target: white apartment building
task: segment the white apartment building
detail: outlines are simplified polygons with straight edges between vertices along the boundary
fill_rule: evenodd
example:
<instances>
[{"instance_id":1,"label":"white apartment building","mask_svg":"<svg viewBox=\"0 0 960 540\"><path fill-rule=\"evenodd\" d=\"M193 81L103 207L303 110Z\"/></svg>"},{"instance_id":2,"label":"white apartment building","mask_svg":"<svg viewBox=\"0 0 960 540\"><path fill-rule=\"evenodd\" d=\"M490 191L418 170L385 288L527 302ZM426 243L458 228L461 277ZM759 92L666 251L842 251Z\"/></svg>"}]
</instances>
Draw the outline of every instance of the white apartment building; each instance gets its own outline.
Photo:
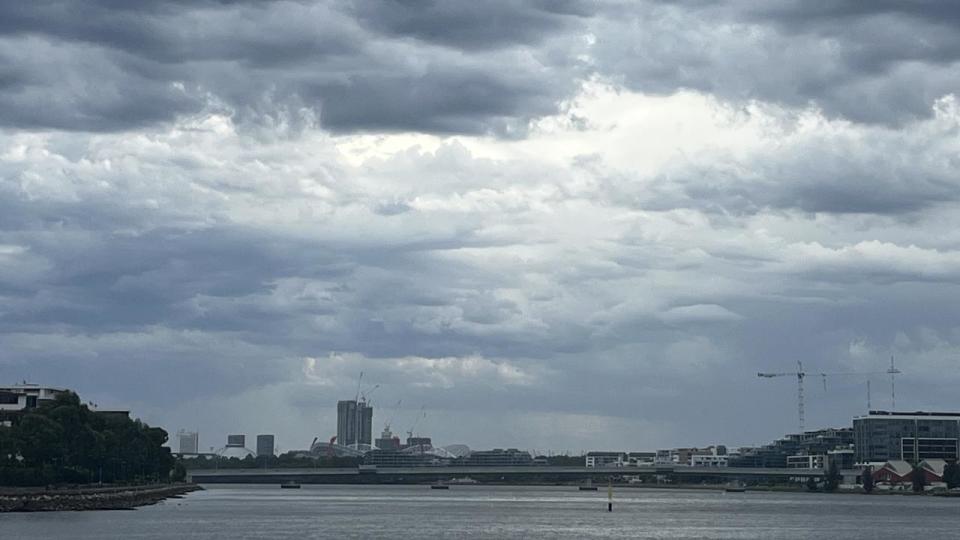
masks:
<instances>
[{"instance_id":1,"label":"white apartment building","mask_svg":"<svg viewBox=\"0 0 960 540\"><path fill-rule=\"evenodd\" d=\"M727 467L728 465L729 455L701 454L695 454L690 456L690 465L697 467Z\"/></svg>"},{"instance_id":2,"label":"white apartment building","mask_svg":"<svg viewBox=\"0 0 960 540\"><path fill-rule=\"evenodd\" d=\"M65 389L46 387L42 387L39 385L27 383L23 383L17 385L0 387L0 411L5 411L16 412L34 408L44 401L51 401L61 394L68 391Z\"/></svg>"}]
</instances>

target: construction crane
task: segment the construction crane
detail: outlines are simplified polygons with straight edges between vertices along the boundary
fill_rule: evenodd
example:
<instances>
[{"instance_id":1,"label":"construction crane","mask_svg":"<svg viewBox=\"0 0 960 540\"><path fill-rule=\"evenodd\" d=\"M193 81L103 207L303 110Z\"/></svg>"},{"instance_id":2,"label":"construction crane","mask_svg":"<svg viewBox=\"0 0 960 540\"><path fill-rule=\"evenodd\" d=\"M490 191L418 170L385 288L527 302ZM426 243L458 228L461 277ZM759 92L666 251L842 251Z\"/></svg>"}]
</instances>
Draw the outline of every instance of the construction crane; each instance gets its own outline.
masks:
<instances>
[{"instance_id":1,"label":"construction crane","mask_svg":"<svg viewBox=\"0 0 960 540\"><path fill-rule=\"evenodd\" d=\"M804 379L807 375L803 368L802 362L797 360L798 370L795 372L784 372L780 373L764 372L759 372L757 377L766 378L772 378L790 376L796 376L798 384L798 406L799 424L800 434L804 432L805 419L804 406Z\"/></svg>"},{"instance_id":2,"label":"construction crane","mask_svg":"<svg viewBox=\"0 0 960 540\"><path fill-rule=\"evenodd\" d=\"M360 400L372 405L372 401L369 399L372 394L379 388L380 388L380 384L377 384L361 392L360 393Z\"/></svg>"},{"instance_id":3,"label":"construction crane","mask_svg":"<svg viewBox=\"0 0 960 540\"><path fill-rule=\"evenodd\" d=\"M385 427L384 432L390 432L391 426L395 417L399 413L402 403L402 399L398 400L394 407L384 424Z\"/></svg>"},{"instance_id":4,"label":"construction crane","mask_svg":"<svg viewBox=\"0 0 960 540\"><path fill-rule=\"evenodd\" d=\"M838 376L867 376L882 373L890 373L890 370L883 372L839 372L829 373L825 372L813 373L808 373L804 371L802 361L797 361L798 370L795 372L782 372L778 373L764 372L758 373L758 377L765 378L790 377L796 377L798 384L797 400L798 406L799 429L801 434L805 432L805 410L804 387L804 379L809 375L819 375L822 379L825 392L827 377Z\"/></svg>"},{"instance_id":5,"label":"construction crane","mask_svg":"<svg viewBox=\"0 0 960 540\"><path fill-rule=\"evenodd\" d=\"M421 406L420 410L412 426L408 431L408 437L413 438L415 430L420 421L426 417L425 406Z\"/></svg>"},{"instance_id":6,"label":"construction crane","mask_svg":"<svg viewBox=\"0 0 960 540\"><path fill-rule=\"evenodd\" d=\"M823 374L823 379L824 391L826 391L826 375L881 375L885 374L890 375L891 403L891 411L896 411L895 377L903 372L894 366L894 356L891 356L890 367L885 372L846 373ZM872 410L871 387L871 380L866 380L867 394L867 411Z\"/></svg>"},{"instance_id":7,"label":"construction crane","mask_svg":"<svg viewBox=\"0 0 960 540\"><path fill-rule=\"evenodd\" d=\"M361 387L364 373L365 372L361 371L358 379L357 390L355 395L355 399L354 401L355 403L359 401L361 392Z\"/></svg>"}]
</instances>

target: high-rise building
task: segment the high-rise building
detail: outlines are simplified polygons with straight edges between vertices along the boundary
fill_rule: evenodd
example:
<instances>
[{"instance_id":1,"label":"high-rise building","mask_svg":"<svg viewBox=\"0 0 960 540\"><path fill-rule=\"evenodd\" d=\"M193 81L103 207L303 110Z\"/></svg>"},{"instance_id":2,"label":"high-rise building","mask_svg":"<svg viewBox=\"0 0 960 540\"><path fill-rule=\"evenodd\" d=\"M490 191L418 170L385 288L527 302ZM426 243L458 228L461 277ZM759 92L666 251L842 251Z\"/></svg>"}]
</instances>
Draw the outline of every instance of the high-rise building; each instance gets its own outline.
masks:
<instances>
[{"instance_id":1,"label":"high-rise building","mask_svg":"<svg viewBox=\"0 0 960 540\"><path fill-rule=\"evenodd\" d=\"M960 436L960 413L869 411L868 415L854 418L855 457L858 462L880 462L892 460L900 460L916 463L926 459L957 459Z\"/></svg>"},{"instance_id":2,"label":"high-rise building","mask_svg":"<svg viewBox=\"0 0 960 540\"><path fill-rule=\"evenodd\" d=\"M232 434L227 436L227 447L245 447L245 434Z\"/></svg>"},{"instance_id":3,"label":"high-rise building","mask_svg":"<svg viewBox=\"0 0 960 540\"><path fill-rule=\"evenodd\" d=\"M406 447L421 447L425 449L429 449L432 448L432 441L430 437L414 436L408 436L406 443Z\"/></svg>"},{"instance_id":4,"label":"high-rise building","mask_svg":"<svg viewBox=\"0 0 960 540\"><path fill-rule=\"evenodd\" d=\"M178 431L179 447L179 454L197 454L199 451L199 436L198 432L190 432L183 430Z\"/></svg>"},{"instance_id":5,"label":"high-rise building","mask_svg":"<svg viewBox=\"0 0 960 540\"><path fill-rule=\"evenodd\" d=\"M382 450L401 450L401 445L399 437L393 435L389 428L385 427L380 438L376 439L375 444L376 447Z\"/></svg>"},{"instance_id":6,"label":"high-rise building","mask_svg":"<svg viewBox=\"0 0 960 540\"><path fill-rule=\"evenodd\" d=\"M274 442L275 444L275 437L271 434L262 434L257 436L256 452L257 456L273 456L275 453Z\"/></svg>"},{"instance_id":7,"label":"high-rise building","mask_svg":"<svg viewBox=\"0 0 960 540\"><path fill-rule=\"evenodd\" d=\"M359 443L368 445L372 444L372 428L373 408L366 401L340 400L337 406L338 417L337 428L337 444L348 446L357 444L359 435Z\"/></svg>"}]
</instances>

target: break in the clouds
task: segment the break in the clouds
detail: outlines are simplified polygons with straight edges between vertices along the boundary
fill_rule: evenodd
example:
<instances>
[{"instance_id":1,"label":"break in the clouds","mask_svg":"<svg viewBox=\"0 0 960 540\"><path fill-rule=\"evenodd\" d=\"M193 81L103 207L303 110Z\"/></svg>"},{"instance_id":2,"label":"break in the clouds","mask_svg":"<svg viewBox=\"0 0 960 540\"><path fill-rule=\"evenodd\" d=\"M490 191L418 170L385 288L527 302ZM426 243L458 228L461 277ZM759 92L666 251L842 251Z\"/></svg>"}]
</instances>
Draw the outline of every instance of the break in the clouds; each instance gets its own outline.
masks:
<instances>
[{"instance_id":1,"label":"break in the clouds","mask_svg":"<svg viewBox=\"0 0 960 540\"><path fill-rule=\"evenodd\" d=\"M287 450L333 434L335 400L353 396L360 371L376 390L377 426L392 417L397 432L415 423L439 442L570 451L718 443L734 445L767 441L795 428L793 388L787 381L757 380L756 371L786 371L800 359L814 371L882 371L893 354L904 372L897 399L908 408L953 409L960 346L960 200L957 10L942 3L832 2L444 2L425 0L298 2L52 2L4 3L0 21L0 377L73 387L100 404L125 405L167 429L201 428L204 446L219 446L226 431L276 432ZM866 406L865 377L809 389L808 424L844 425Z\"/></svg>"}]
</instances>

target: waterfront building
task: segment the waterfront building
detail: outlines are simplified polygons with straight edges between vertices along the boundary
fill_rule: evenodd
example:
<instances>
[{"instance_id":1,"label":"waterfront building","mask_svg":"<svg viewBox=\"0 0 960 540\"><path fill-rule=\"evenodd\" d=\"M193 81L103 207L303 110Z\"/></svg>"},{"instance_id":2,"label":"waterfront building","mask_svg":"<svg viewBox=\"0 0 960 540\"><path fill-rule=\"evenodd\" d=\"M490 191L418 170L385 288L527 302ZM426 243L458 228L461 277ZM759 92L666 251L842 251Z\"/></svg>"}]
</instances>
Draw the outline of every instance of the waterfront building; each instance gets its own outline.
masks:
<instances>
[{"instance_id":1,"label":"waterfront building","mask_svg":"<svg viewBox=\"0 0 960 540\"><path fill-rule=\"evenodd\" d=\"M921 462L920 466L924 473L926 484L929 485L943 481L944 471L948 462L943 459L928 459Z\"/></svg>"},{"instance_id":2,"label":"waterfront building","mask_svg":"<svg viewBox=\"0 0 960 540\"><path fill-rule=\"evenodd\" d=\"M453 444L442 447L442 450L456 458L460 458L468 456L472 451L468 445L462 444Z\"/></svg>"},{"instance_id":3,"label":"waterfront building","mask_svg":"<svg viewBox=\"0 0 960 540\"><path fill-rule=\"evenodd\" d=\"M878 469L874 471L872 475L874 482L878 483L895 484L906 483L911 481L911 476L913 468L908 462L901 460L890 460Z\"/></svg>"},{"instance_id":4,"label":"waterfront building","mask_svg":"<svg viewBox=\"0 0 960 540\"><path fill-rule=\"evenodd\" d=\"M16 419L47 402L54 401L57 397L72 392L68 389L50 387L24 382L16 385L0 387L0 426L11 426ZM101 417L112 419L129 419L130 411L125 409L100 409L95 403L87 403L89 410Z\"/></svg>"},{"instance_id":5,"label":"waterfront building","mask_svg":"<svg viewBox=\"0 0 960 540\"><path fill-rule=\"evenodd\" d=\"M257 436L256 443L256 456L275 456L275 437L271 434L262 434Z\"/></svg>"},{"instance_id":6,"label":"waterfront building","mask_svg":"<svg viewBox=\"0 0 960 540\"><path fill-rule=\"evenodd\" d=\"M654 464L659 465L694 465L696 460L696 466L721 466L725 466L727 461L727 448L723 445L717 445L704 448L685 448L663 449L657 451L654 456Z\"/></svg>"},{"instance_id":7,"label":"waterfront building","mask_svg":"<svg viewBox=\"0 0 960 540\"><path fill-rule=\"evenodd\" d=\"M337 405L337 443L344 446L365 445L371 445L373 440L372 435L372 429L373 407L363 400L356 401L352 400L340 400Z\"/></svg>"},{"instance_id":8,"label":"waterfront building","mask_svg":"<svg viewBox=\"0 0 960 540\"><path fill-rule=\"evenodd\" d=\"M740 449L739 455L728 457L728 467L762 467L783 468L788 467L788 458L795 456L827 456L829 452L837 450L848 450L852 449L854 439L853 430L849 428L829 428L821 430L809 431L800 434L790 434L770 444L759 447L749 447ZM792 461L797 464L804 462L801 458Z\"/></svg>"},{"instance_id":9,"label":"waterfront building","mask_svg":"<svg viewBox=\"0 0 960 540\"><path fill-rule=\"evenodd\" d=\"M0 422L9 422L12 418L37 407L44 402L54 400L57 396L68 392L68 390L59 388L45 387L35 384L23 382L23 383L11 386L0 387Z\"/></svg>"},{"instance_id":10,"label":"waterfront building","mask_svg":"<svg viewBox=\"0 0 960 540\"><path fill-rule=\"evenodd\" d=\"M415 437L411 436L407 438L405 447L415 447L432 448L432 439L429 437L423 437L419 436Z\"/></svg>"},{"instance_id":11,"label":"waterfront building","mask_svg":"<svg viewBox=\"0 0 960 540\"><path fill-rule=\"evenodd\" d=\"M867 415L854 418L853 425L855 436L855 457L857 462L875 462L898 461L917 462L927 459L958 459L958 439L960 439L960 413L870 411Z\"/></svg>"},{"instance_id":12,"label":"waterfront building","mask_svg":"<svg viewBox=\"0 0 960 540\"><path fill-rule=\"evenodd\" d=\"M786 461L786 465L788 468L809 469L824 469L825 454L816 454L814 455L801 455L787 456Z\"/></svg>"},{"instance_id":13,"label":"waterfront building","mask_svg":"<svg viewBox=\"0 0 960 540\"><path fill-rule=\"evenodd\" d=\"M855 450L852 448L838 448L826 451L825 467L829 468L833 462L836 462L839 469L842 470L849 470L854 469L856 465L855 454Z\"/></svg>"},{"instance_id":14,"label":"waterfront building","mask_svg":"<svg viewBox=\"0 0 960 540\"><path fill-rule=\"evenodd\" d=\"M671 465L676 464L677 457L675 451L670 449L661 449L656 451L655 458L655 465Z\"/></svg>"},{"instance_id":15,"label":"waterfront building","mask_svg":"<svg viewBox=\"0 0 960 540\"><path fill-rule=\"evenodd\" d=\"M227 447L245 447L245 434L232 434L227 436Z\"/></svg>"},{"instance_id":16,"label":"waterfront building","mask_svg":"<svg viewBox=\"0 0 960 540\"><path fill-rule=\"evenodd\" d=\"M312 444L308 453L310 457L361 457L370 449L351 447L325 441L315 440Z\"/></svg>"},{"instance_id":17,"label":"waterfront building","mask_svg":"<svg viewBox=\"0 0 960 540\"><path fill-rule=\"evenodd\" d=\"M628 455L624 452L598 451L591 451L586 454L585 459L585 466L589 468L602 467L623 467L628 460Z\"/></svg>"},{"instance_id":18,"label":"waterfront building","mask_svg":"<svg viewBox=\"0 0 960 540\"><path fill-rule=\"evenodd\" d=\"M379 449L384 450L401 450L401 443L399 437L393 435L389 428L385 428L382 432L380 438L376 439L374 446Z\"/></svg>"},{"instance_id":19,"label":"waterfront building","mask_svg":"<svg viewBox=\"0 0 960 540\"><path fill-rule=\"evenodd\" d=\"M400 450L383 450L375 449L366 453L363 457L364 465L383 467L437 467L450 465L451 459L444 457L432 453L418 452L411 452Z\"/></svg>"},{"instance_id":20,"label":"waterfront building","mask_svg":"<svg viewBox=\"0 0 960 540\"><path fill-rule=\"evenodd\" d=\"M223 458L235 458L244 459L248 457L255 457L255 453L251 450L245 447L245 435L241 434L232 434L227 436L227 444L217 452L217 455Z\"/></svg>"},{"instance_id":21,"label":"waterfront building","mask_svg":"<svg viewBox=\"0 0 960 540\"><path fill-rule=\"evenodd\" d=\"M691 455L689 465L697 467L728 467L729 456L725 454L721 455L713 454L702 454L699 453Z\"/></svg>"},{"instance_id":22,"label":"waterfront building","mask_svg":"<svg viewBox=\"0 0 960 540\"><path fill-rule=\"evenodd\" d=\"M785 465L789 468L818 469L828 469L835 461L840 470L850 470L855 468L854 450L851 448L839 448L822 453L802 454L787 456Z\"/></svg>"},{"instance_id":23,"label":"waterfront building","mask_svg":"<svg viewBox=\"0 0 960 540\"><path fill-rule=\"evenodd\" d=\"M199 453L199 436L198 432L189 432L181 429L178 433L179 447L179 453L182 455L186 454L191 455Z\"/></svg>"},{"instance_id":24,"label":"waterfront building","mask_svg":"<svg viewBox=\"0 0 960 540\"><path fill-rule=\"evenodd\" d=\"M466 466L529 466L533 464L533 458L529 452L520 450L513 448L507 449L496 449L484 451L473 451L467 456L457 461Z\"/></svg>"},{"instance_id":25,"label":"waterfront building","mask_svg":"<svg viewBox=\"0 0 960 540\"><path fill-rule=\"evenodd\" d=\"M656 452L629 452L627 455L627 466L642 467L653 466L655 462Z\"/></svg>"}]
</instances>

